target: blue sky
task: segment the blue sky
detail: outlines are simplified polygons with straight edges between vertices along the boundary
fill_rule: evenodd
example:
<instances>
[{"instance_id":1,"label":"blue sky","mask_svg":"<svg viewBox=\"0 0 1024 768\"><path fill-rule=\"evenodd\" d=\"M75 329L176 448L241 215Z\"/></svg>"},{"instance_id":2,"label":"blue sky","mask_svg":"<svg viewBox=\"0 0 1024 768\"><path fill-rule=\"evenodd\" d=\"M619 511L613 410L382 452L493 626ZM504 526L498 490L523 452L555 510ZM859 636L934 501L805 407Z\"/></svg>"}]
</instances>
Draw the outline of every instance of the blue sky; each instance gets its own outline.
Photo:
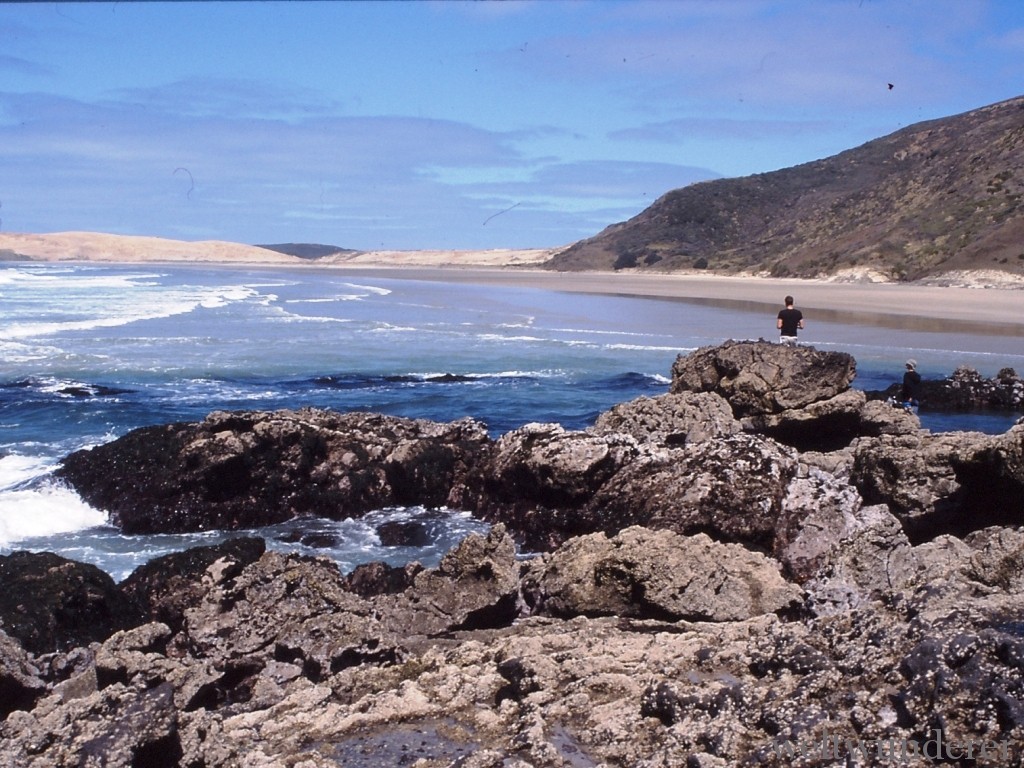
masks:
<instances>
[{"instance_id":1,"label":"blue sky","mask_svg":"<svg viewBox=\"0 0 1024 768\"><path fill-rule=\"evenodd\" d=\"M358 249L525 248L567 245L638 213L665 192L697 181L770 171L829 156L920 121L958 113L1024 94L1024 4L1018 0L548 0L496 2L447 2L0 3L0 230L17 232L97 231L192 240L219 239L250 243L317 242Z\"/></svg>"}]
</instances>

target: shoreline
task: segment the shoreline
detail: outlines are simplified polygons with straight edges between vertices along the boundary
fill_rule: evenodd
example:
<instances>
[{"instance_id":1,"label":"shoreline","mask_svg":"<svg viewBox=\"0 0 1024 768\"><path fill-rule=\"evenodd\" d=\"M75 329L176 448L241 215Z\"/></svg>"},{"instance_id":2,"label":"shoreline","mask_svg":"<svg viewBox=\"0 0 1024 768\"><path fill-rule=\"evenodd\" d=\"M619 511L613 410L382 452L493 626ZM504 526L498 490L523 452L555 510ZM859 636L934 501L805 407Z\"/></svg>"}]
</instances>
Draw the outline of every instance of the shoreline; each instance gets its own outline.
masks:
<instances>
[{"instance_id":1,"label":"shoreline","mask_svg":"<svg viewBox=\"0 0 1024 768\"><path fill-rule=\"evenodd\" d=\"M987 275L964 275L960 285L940 285L769 278L765 276L671 272L552 271L531 263L508 261L509 250L485 253L495 258L501 253L501 261L490 263L451 261L454 252L428 252L434 258L421 261L385 258L374 264L369 260L304 261L281 256L256 260L212 257L208 258L134 258L123 253L114 258L92 257L10 259L5 264L67 264L161 266L342 272L384 279L455 283L573 293L680 301L774 314L782 306L783 296L792 295L809 322L826 321L912 330L1024 336L1024 289L1009 281L1001 285ZM968 287L971 277L977 285Z\"/></svg>"},{"instance_id":2,"label":"shoreline","mask_svg":"<svg viewBox=\"0 0 1024 768\"><path fill-rule=\"evenodd\" d=\"M796 298L796 307L819 319L910 329L980 333L990 332L1002 336L1020 336L1024 345L1024 292L1017 289L979 288L893 283L845 283L816 280L689 274L631 274L600 272L555 272L538 269L487 267L449 267L312 265L332 271L343 271L373 277L515 287L562 292L673 300L776 313L788 293Z\"/></svg>"}]
</instances>

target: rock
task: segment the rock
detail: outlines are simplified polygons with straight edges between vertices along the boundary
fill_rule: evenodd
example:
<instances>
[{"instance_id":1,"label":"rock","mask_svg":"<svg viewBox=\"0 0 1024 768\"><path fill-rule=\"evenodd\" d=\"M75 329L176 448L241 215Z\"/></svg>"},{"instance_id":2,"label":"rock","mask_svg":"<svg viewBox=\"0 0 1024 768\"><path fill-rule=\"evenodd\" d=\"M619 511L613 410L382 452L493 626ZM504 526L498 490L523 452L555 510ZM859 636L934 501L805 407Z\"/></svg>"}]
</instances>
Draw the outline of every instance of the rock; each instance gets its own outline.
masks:
<instances>
[{"instance_id":1,"label":"rock","mask_svg":"<svg viewBox=\"0 0 1024 768\"><path fill-rule=\"evenodd\" d=\"M95 566L76 562L51 553L32 553L20 551L0 558L0 628L31 653L45 653L103 640L118 630L141 622L142 614L137 605L120 592L110 576Z\"/></svg>"},{"instance_id":2,"label":"rock","mask_svg":"<svg viewBox=\"0 0 1024 768\"><path fill-rule=\"evenodd\" d=\"M300 666L305 677L315 684L333 671L373 660L393 662L399 655L398 638L386 637L368 602L345 589L336 564L328 560L267 552L254 562L238 570L218 560L199 577L201 588L189 590L197 597L184 612L182 628L170 644L175 653L186 652L209 659L222 673L222 680L203 692L193 706L217 707L237 697L230 689L251 685L251 680L273 660Z\"/></svg>"},{"instance_id":3,"label":"rock","mask_svg":"<svg viewBox=\"0 0 1024 768\"><path fill-rule=\"evenodd\" d=\"M809 347L782 345L765 342L743 342L729 341L719 346L702 348L686 356L679 355L673 366L671 392L714 392L725 398L745 431L761 433L802 450L834 450L849 444L858 433L859 413L865 401L863 393L848 389L856 373L855 360L845 353L821 352Z\"/></svg>"},{"instance_id":4,"label":"rock","mask_svg":"<svg viewBox=\"0 0 1024 768\"><path fill-rule=\"evenodd\" d=\"M363 413L341 413L305 408L299 411L212 413L201 423L149 427L135 430L110 443L68 455L56 473L92 505L109 512L114 523L127 533L181 532L214 529L231 530L269 525L306 514L341 519L390 505L442 506L489 440L484 425L467 418L448 424Z\"/></svg>"},{"instance_id":5,"label":"rock","mask_svg":"<svg viewBox=\"0 0 1024 768\"><path fill-rule=\"evenodd\" d=\"M423 523L418 521L389 521L377 526L376 531L382 546L395 547L403 546L420 547L425 546L431 542L431 537Z\"/></svg>"},{"instance_id":6,"label":"rock","mask_svg":"<svg viewBox=\"0 0 1024 768\"><path fill-rule=\"evenodd\" d=\"M755 435L737 434L722 439L686 447L648 451L630 463L596 491L586 510L587 527L611 534L631 525L670 530L682 534L705 532L719 540L770 548L788 484L797 471L796 453L770 440Z\"/></svg>"},{"instance_id":7,"label":"rock","mask_svg":"<svg viewBox=\"0 0 1024 768\"><path fill-rule=\"evenodd\" d=\"M716 543L704 534L685 537L669 531L654 531L632 526L609 538L602 533L575 538L554 552L531 561L524 576L523 597L534 613L561 617L613 615L645 619L705 621L735 621L791 608L802 601L802 591L782 578L777 563L737 545Z\"/></svg>"},{"instance_id":8,"label":"rock","mask_svg":"<svg viewBox=\"0 0 1024 768\"><path fill-rule=\"evenodd\" d=\"M17 710L30 710L46 689L39 669L19 643L12 639L4 632L0 631L0 719Z\"/></svg>"},{"instance_id":9,"label":"rock","mask_svg":"<svg viewBox=\"0 0 1024 768\"><path fill-rule=\"evenodd\" d=\"M883 503L899 518L912 542L919 543L946 533L961 536L992 525L1016 524L1024 514L1024 427L1016 426L1000 437L966 432L932 434L924 431L901 435L884 434L877 438L861 438L855 445L851 480L868 504Z\"/></svg>"},{"instance_id":10,"label":"rock","mask_svg":"<svg viewBox=\"0 0 1024 768\"><path fill-rule=\"evenodd\" d=\"M223 572L238 573L247 565L257 560L265 551L265 541L260 538L236 538L217 546L197 547L156 558L133 571L120 585L121 592L139 604L150 619L168 624L176 633L184 622L184 612L205 594L206 589L202 582L202 575L216 562Z\"/></svg>"},{"instance_id":11,"label":"rock","mask_svg":"<svg viewBox=\"0 0 1024 768\"><path fill-rule=\"evenodd\" d=\"M599 434L620 433L629 434L639 441L671 446L680 446L716 439L737 433L740 429L726 400L719 395L709 392L681 392L653 397L641 397L613 407L599 416L590 431Z\"/></svg>"},{"instance_id":12,"label":"rock","mask_svg":"<svg viewBox=\"0 0 1024 768\"><path fill-rule=\"evenodd\" d=\"M874 400L868 400L859 411L860 422L858 429L859 435L875 437L882 435L896 435L915 434L920 428L920 421L917 415L901 407L896 407L886 402Z\"/></svg>"},{"instance_id":13,"label":"rock","mask_svg":"<svg viewBox=\"0 0 1024 768\"><path fill-rule=\"evenodd\" d=\"M579 513L593 498L597 490L640 453L637 441L629 436L615 433L604 435L582 432L568 432L558 425L533 423L510 432L500 437L466 482L466 493L460 501L486 519L506 525L528 549L541 550L553 548L570 536L595 531L593 519Z\"/></svg>"},{"instance_id":14,"label":"rock","mask_svg":"<svg viewBox=\"0 0 1024 768\"><path fill-rule=\"evenodd\" d=\"M812 347L781 345L764 342L728 341L718 346L701 348L686 356L679 355L673 366L671 392L716 392L729 402L737 418L778 413L802 408L831 398L848 390L856 374L855 362L852 356L844 353L818 351Z\"/></svg>"},{"instance_id":15,"label":"rock","mask_svg":"<svg viewBox=\"0 0 1024 768\"><path fill-rule=\"evenodd\" d=\"M411 586L415 577L424 568L417 562L413 562L401 567L395 567L379 561L357 565L349 574L344 577L343 584L344 588L362 597L367 598L377 595L403 592Z\"/></svg>"},{"instance_id":16,"label":"rock","mask_svg":"<svg viewBox=\"0 0 1024 768\"><path fill-rule=\"evenodd\" d=\"M985 378L970 366L958 366L950 376L943 379L922 380L920 388L920 403L929 410L944 411L966 411L979 410L1018 411L1024 409L1024 382L1013 368L1002 368L994 378ZM885 390L867 393L870 398L883 399L899 394L900 384L895 384Z\"/></svg>"},{"instance_id":17,"label":"rock","mask_svg":"<svg viewBox=\"0 0 1024 768\"><path fill-rule=\"evenodd\" d=\"M892 592L906 588L918 582L924 569L898 521L883 505L860 507L844 520L842 528L834 532L830 547L812 576L802 583L809 594L808 601L811 608L820 615L852 610L866 601L879 599Z\"/></svg>"},{"instance_id":18,"label":"rock","mask_svg":"<svg viewBox=\"0 0 1024 768\"><path fill-rule=\"evenodd\" d=\"M444 556L436 569L427 569L416 573L409 588L399 594L385 594L375 602L383 616L382 624L397 636L407 638L413 635L432 635L444 632L506 626L516 617L519 586L519 571L514 542L502 525L496 524L486 536L470 534Z\"/></svg>"}]
</instances>

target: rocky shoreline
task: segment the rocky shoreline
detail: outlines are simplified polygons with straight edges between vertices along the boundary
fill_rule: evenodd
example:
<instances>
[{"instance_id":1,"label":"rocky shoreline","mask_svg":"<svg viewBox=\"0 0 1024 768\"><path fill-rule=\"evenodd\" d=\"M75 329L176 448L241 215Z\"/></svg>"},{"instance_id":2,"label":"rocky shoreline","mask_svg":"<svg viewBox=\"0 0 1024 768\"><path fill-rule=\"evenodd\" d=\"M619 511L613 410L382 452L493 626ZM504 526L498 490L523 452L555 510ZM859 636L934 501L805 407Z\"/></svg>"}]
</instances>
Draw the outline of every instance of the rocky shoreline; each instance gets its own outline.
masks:
<instances>
[{"instance_id":1,"label":"rocky shoreline","mask_svg":"<svg viewBox=\"0 0 1024 768\"><path fill-rule=\"evenodd\" d=\"M134 766L450 766L454 768L898 765L1021 765L1024 743L1024 422L997 436L923 431L916 417L850 388L857 366L849 355L757 342L729 342L677 359L668 393L617 405L582 432L533 423L494 439L472 419L447 423L315 410L215 413L200 423L150 427L66 458L58 475L127 532L244 529L296 516L350 517L390 503L463 508L492 523L489 535L470 535L433 567L366 564L345 575L330 560L268 553L261 539L242 538L153 560L118 585L97 569L48 554L16 553L0 559L0 765L96 764Z\"/></svg>"}]
</instances>

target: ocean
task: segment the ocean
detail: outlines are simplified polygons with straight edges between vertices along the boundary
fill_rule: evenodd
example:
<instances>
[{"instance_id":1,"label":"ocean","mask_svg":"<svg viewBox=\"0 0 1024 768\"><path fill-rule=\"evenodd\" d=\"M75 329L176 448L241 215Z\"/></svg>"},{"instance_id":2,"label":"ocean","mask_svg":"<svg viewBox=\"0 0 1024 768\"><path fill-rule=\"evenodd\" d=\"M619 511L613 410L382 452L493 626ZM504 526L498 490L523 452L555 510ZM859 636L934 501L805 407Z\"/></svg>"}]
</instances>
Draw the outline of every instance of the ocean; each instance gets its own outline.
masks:
<instances>
[{"instance_id":1,"label":"ocean","mask_svg":"<svg viewBox=\"0 0 1024 768\"><path fill-rule=\"evenodd\" d=\"M214 410L316 407L377 412L443 421L469 416L483 421L494 437L529 422L558 422L568 429L582 429L615 403L666 392L675 356L729 339L776 338L774 309L711 296L692 301L609 296L403 278L399 272L287 268L0 262L0 555L17 550L50 551L101 567L118 581L153 557L197 545L217 543L240 532L127 537L50 475L61 459L71 451L107 442L139 426L201 419ZM1024 372L1024 338L991 334L974 326L879 319L871 323L835 312L809 313L801 343L852 354L858 362L857 388L883 389L901 377L904 359L915 357L924 378L943 378L960 365L970 365L988 377L1008 366ZM246 533L265 536L271 549L333 557L345 571L364 561L383 560L397 566L415 559L430 567L461 537L487 527L461 511L414 508L381 509L358 521L303 520ZM935 431L968 430L1002 433L1017 420L1013 414L922 414L922 426ZM418 522L428 541L423 547L384 547L375 534L376 525L390 520ZM301 543L308 533L332 542L316 549Z\"/></svg>"}]
</instances>

